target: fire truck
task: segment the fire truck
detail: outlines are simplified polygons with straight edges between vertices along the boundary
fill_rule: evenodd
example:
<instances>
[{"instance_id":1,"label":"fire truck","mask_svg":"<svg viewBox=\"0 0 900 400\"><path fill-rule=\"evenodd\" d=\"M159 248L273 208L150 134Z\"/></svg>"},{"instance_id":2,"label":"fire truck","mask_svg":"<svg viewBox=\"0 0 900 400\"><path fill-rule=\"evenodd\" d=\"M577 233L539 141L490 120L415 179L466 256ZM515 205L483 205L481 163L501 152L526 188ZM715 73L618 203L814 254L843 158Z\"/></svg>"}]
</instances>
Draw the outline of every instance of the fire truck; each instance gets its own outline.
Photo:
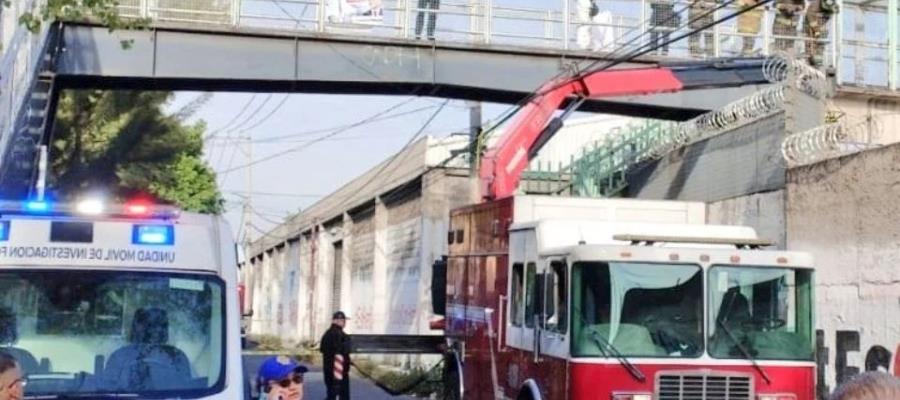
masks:
<instances>
[{"instance_id":1,"label":"fire truck","mask_svg":"<svg viewBox=\"0 0 900 400\"><path fill-rule=\"evenodd\" d=\"M532 196L513 196L456 210L451 215L450 252L446 267L445 337L449 346L447 387L464 399L706 399L813 400L815 367L813 356L813 270L811 257L804 253L758 250L764 243L751 228L707 225L705 207L702 203Z\"/></svg>"},{"instance_id":2,"label":"fire truck","mask_svg":"<svg viewBox=\"0 0 900 400\"><path fill-rule=\"evenodd\" d=\"M479 169L483 202L451 211L448 258L435 266L435 311L445 317L435 325L443 327L445 344L445 398L556 400L561 399L664 400L696 399L813 400L815 389L813 284L813 263L810 255L798 252L761 250L769 245L750 227L708 225L703 203L514 195L521 173L543 144L562 126L562 119L587 99L761 83L760 60L735 60L720 62L647 68L599 71L545 84L522 109L495 147L487 151ZM568 101L561 115L553 116Z\"/></svg>"}]
</instances>

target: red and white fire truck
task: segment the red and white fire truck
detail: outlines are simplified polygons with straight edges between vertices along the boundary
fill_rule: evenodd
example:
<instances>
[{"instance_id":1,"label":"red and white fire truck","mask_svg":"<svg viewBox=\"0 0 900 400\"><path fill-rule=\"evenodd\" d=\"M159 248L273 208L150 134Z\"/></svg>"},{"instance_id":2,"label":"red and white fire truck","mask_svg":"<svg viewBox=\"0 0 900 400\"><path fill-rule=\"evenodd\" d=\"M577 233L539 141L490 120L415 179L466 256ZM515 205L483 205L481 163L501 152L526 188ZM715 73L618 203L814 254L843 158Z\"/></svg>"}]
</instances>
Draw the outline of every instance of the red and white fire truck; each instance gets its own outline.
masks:
<instances>
[{"instance_id":1,"label":"red and white fire truck","mask_svg":"<svg viewBox=\"0 0 900 400\"><path fill-rule=\"evenodd\" d=\"M813 286L813 265L809 254L759 250L766 245L751 228L707 225L703 203L520 196L512 195L529 160L562 125L562 119L585 99L759 83L761 61L737 61L652 68L601 71L545 84L522 110L495 147L486 152L480 171L484 202L452 211L450 220L449 255L446 266L445 337L448 346L446 384L450 396L471 399L570 399L657 400L696 399L813 400L815 386ZM571 103L561 116L550 119L566 100Z\"/></svg>"},{"instance_id":2,"label":"red and white fire truck","mask_svg":"<svg viewBox=\"0 0 900 400\"><path fill-rule=\"evenodd\" d=\"M445 336L450 348L447 386L464 399L707 399L812 400L814 395L813 274L811 257L804 253L757 250L763 244L751 228L707 225L703 203L516 196L455 210L451 216L450 255L447 264Z\"/></svg>"},{"instance_id":3,"label":"red and white fire truck","mask_svg":"<svg viewBox=\"0 0 900 400\"><path fill-rule=\"evenodd\" d=\"M435 313L445 317L432 325L444 329L442 340L445 357L444 398L457 399L603 400L813 400L815 389L813 283L813 263L808 253L760 250L767 245L752 228L708 225L704 203L514 195L522 171L544 143L562 126L562 120L586 99L764 83L763 60L733 60L649 68L598 71L545 84L523 107L495 146L487 151L480 166L482 202L451 211L448 259L435 264L432 288ZM354 336L355 348L377 352L428 351L427 338ZM568 102L563 113L554 118L559 108Z\"/></svg>"}]
</instances>

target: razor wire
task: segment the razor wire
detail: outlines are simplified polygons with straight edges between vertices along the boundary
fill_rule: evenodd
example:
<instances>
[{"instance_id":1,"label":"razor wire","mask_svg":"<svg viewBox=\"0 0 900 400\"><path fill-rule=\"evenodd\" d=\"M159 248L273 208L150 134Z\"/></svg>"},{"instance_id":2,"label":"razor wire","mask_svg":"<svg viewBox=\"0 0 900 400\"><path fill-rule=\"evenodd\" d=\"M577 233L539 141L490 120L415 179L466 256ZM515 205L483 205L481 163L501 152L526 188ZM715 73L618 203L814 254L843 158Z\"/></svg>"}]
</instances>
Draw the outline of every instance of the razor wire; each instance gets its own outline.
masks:
<instances>
[{"instance_id":1,"label":"razor wire","mask_svg":"<svg viewBox=\"0 0 900 400\"><path fill-rule=\"evenodd\" d=\"M851 154L877 146L874 142L874 135L878 130L879 122L875 119L862 121L845 121L821 126L788 136L782 143L781 150L783 157L790 167L811 164L828 159Z\"/></svg>"}]
</instances>

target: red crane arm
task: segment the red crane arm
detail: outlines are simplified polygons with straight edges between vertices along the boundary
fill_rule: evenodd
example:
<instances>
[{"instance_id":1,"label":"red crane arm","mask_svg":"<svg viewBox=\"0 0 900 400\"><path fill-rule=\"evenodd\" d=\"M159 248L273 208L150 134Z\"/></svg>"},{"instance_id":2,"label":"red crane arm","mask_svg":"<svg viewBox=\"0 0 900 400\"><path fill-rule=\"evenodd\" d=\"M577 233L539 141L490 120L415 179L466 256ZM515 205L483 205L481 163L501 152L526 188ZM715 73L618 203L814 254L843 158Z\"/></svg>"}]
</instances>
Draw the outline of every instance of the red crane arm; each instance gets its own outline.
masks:
<instances>
[{"instance_id":1,"label":"red crane arm","mask_svg":"<svg viewBox=\"0 0 900 400\"><path fill-rule=\"evenodd\" d=\"M481 191L483 199L497 199L512 195L517 188L522 172L526 169L532 155L532 150L540 140L545 128L555 112L569 97L595 98L679 91L683 89L683 84L672 70L663 68L642 68L598 71L584 76L549 82L542 86L534 97L520 111L498 142L496 146L488 150L481 161L480 171Z\"/></svg>"}]
</instances>

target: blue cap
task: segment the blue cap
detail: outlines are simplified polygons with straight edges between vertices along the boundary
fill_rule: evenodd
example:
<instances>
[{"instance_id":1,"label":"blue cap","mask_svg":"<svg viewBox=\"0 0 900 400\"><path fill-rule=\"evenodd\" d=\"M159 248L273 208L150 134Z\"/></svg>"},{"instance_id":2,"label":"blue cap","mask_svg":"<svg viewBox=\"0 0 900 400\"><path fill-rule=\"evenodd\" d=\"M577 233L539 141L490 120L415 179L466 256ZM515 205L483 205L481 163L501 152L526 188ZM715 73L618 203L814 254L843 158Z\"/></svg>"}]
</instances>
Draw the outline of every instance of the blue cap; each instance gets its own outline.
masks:
<instances>
[{"instance_id":1,"label":"blue cap","mask_svg":"<svg viewBox=\"0 0 900 400\"><path fill-rule=\"evenodd\" d=\"M291 358L283 355L281 356L276 356L266 359L259 368L258 377L264 381L277 381L286 378L292 373L304 373L308 371L307 368L299 364Z\"/></svg>"}]
</instances>

